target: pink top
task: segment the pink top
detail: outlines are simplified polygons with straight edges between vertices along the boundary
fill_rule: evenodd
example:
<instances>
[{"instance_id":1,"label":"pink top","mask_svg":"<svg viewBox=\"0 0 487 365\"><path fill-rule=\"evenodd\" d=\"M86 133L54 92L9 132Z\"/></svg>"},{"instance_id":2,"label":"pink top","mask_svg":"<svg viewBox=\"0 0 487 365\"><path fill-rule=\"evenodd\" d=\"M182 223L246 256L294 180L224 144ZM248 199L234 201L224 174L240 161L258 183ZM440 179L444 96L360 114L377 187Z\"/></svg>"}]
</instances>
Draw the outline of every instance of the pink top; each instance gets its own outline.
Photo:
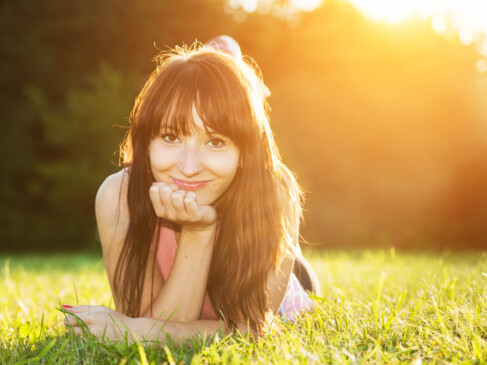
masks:
<instances>
[{"instance_id":1,"label":"pink top","mask_svg":"<svg viewBox=\"0 0 487 365\"><path fill-rule=\"evenodd\" d=\"M312 310L312 302L308 295L299 282L296 276L292 272L290 279L283 301L280 308L280 313L286 320L294 321L301 312ZM161 226L159 241L159 245L157 253L157 260L160 271L165 281L167 280L174 262L177 250L177 244L175 234L173 230L167 227ZM216 320L218 318L212 306L208 293L206 293L201 314L200 319L211 319Z\"/></svg>"}]
</instances>

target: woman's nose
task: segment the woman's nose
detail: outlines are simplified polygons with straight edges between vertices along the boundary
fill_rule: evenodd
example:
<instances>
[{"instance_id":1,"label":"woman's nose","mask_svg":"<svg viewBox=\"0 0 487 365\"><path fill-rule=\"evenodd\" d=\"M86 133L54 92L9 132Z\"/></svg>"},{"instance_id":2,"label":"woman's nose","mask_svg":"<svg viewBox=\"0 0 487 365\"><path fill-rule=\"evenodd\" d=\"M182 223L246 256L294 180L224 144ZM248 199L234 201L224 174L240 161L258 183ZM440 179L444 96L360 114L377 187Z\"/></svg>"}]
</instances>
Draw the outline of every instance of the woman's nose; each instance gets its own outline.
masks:
<instances>
[{"instance_id":1,"label":"woman's nose","mask_svg":"<svg viewBox=\"0 0 487 365\"><path fill-rule=\"evenodd\" d=\"M183 149L181 159L179 165L179 169L183 175L187 177L191 177L201 172L202 170L201 159L200 152L196 146L190 145L186 145Z\"/></svg>"}]
</instances>

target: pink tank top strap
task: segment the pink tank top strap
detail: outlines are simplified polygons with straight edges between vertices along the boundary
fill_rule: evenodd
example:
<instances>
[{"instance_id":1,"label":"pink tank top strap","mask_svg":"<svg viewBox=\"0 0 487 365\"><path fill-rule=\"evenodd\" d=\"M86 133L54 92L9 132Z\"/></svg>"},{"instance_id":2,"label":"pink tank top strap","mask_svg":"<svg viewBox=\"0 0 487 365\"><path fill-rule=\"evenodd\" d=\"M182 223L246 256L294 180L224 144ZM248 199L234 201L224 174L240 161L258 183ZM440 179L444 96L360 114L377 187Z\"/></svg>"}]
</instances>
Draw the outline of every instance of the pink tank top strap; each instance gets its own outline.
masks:
<instances>
[{"instance_id":1,"label":"pink tank top strap","mask_svg":"<svg viewBox=\"0 0 487 365\"><path fill-rule=\"evenodd\" d=\"M157 259L159 268L164 279L166 281L168 278L172 268L176 254L177 249L177 245L175 236L174 232L170 229L163 226L161 229L159 239L159 245L157 253Z\"/></svg>"}]
</instances>

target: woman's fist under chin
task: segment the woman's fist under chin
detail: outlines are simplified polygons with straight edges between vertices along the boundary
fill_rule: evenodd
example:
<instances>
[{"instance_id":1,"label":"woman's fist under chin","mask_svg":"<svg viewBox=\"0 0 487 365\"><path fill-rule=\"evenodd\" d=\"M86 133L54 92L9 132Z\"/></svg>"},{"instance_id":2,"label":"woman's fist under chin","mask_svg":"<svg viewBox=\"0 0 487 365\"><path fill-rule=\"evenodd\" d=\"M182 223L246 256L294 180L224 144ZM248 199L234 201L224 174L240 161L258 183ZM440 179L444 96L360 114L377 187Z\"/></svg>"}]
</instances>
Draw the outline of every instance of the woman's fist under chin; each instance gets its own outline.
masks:
<instances>
[{"instance_id":1,"label":"woman's fist under chin","mask_svg":"<svg viewBox=\"0 0 487 365\"><path fill-rule=\"evenodd\" d=\"M192 230L205 230L216 224L217 216L217 212L212 206L208 205L200 206L196 201L196 192L190 191L180 190L177 185L157 182L151 186L149 193L150 197L155 213L159 217L180 225L184 228Z\"/></svg>"}]
</instances>

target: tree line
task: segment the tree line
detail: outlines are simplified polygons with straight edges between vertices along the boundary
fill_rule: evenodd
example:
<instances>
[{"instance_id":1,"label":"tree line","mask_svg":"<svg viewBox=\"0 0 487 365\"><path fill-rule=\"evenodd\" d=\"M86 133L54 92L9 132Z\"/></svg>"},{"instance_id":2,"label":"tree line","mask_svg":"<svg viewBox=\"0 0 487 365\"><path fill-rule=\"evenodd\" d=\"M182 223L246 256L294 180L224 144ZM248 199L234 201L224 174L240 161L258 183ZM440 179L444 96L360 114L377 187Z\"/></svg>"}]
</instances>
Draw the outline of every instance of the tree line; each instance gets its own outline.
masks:
<instances>
[{"instance_id":1,"label":"tree line","mask_svg":"<svg viewBox=\"0 0 487 365\"><path fill-rule=\"evenodd\" d=\"M105 177L119 169L117 149L128 127L128 117L136 95L155 66L150 60L161 50L196 40L203 41L220 34L229 34L239 41L244 54L250 55L259 66L270 90L271 122L285 162L294 170L307 193L303 238L322 247L485 248L487 233L484 226L487 216L487 139L485 101L486 77L474 68L478 56L473 48L465 47L454 37L442 37L434 33L428 23L415 20L396 26L368 21L351 6L338 0L328 1L313 12L302 13L292 21L269 14L234 14L223 0L163 2L158 0L85 2L9 0L0 5L2 36L0 50L3 122L0 147L3 158L0 191L0 242L2 251L28 251L76 250L98 246L94 214L94 195Z\"/></svg>"}]
</instances>

